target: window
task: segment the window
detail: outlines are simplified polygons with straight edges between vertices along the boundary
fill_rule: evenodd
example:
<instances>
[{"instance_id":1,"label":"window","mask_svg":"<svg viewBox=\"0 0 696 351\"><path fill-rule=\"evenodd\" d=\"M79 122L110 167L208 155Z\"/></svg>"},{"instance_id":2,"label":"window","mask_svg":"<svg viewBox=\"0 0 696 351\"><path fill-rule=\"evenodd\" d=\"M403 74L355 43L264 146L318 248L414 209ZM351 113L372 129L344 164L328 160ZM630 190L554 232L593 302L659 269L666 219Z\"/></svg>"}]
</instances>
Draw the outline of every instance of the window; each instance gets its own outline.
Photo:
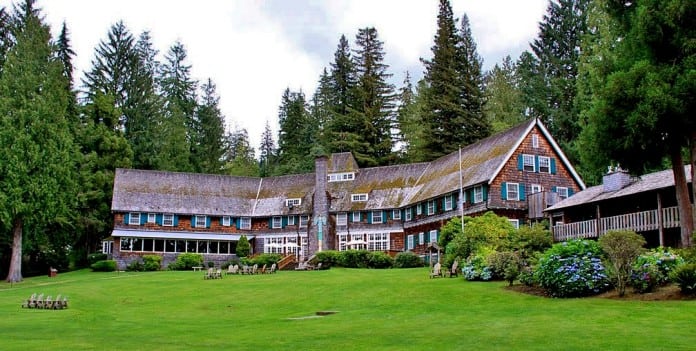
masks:
<instances>
[{"instance_id":1,"label":"window","mask_svg":"<svg viewBox=\"0 0 696 351\"><path fill-rule=\"evenodd\" d=\"M352 213L352 221L355 222L361 222L361 215L359 211L355 211L353 212Z\"/></svg>"},{"instance_id":2,"label":"window","mask_svg":"<svg viewBox=\"0 0 696 351\"><path fill-rule=\"evenodd\" d=\"M375 224L382 223L382 213L384 213L380 210L381 211L372 211L372 223Z\"/></svg>"},{"instance_id":3,"label":"window","mask_svg":"<svg viewBox=\"0 0 696 351\"><path fill-rule=\"evenodd\" d=\"M162 225L165 226L174 226L174 215L172 214L164 214L163 216Z\"/></svg>"},{"instance_id":4,"label":"window","mask_svg":"<svg viewBox=\"0 0 696 351\"><path fill-rule=\"evenodd\" d=\"M432 243L436 243L438 238L437 239L438 234L437 230L431 230L430 233L430 242Z\"/></svg>"},{"instance_id":5,"label":"window","mask_svg":"<svg viewBox=\"0 0 696 351\"><path fill-rule=\"evenodd\" d=\"M519 229L519 219L508 219L508 220L512 225L515 229Z\"/></svg>"},{"instance_id":6,"label":"window","mask_svg":"<svg viewBox=\"0 0 696 351\"><path fill-rule=\"evenodd\" d=\"M367 247L369 251L389 251L389 233L374 233L372 234L368 234Z\"/></svg>"},{"instance_id":7,"label":"window","mask_svg":"<svg viewBox=\"0 0 696 351\"><path fill-rule=\"evenodd\" d=\"M222 225L225 226L230 226L231 224L231 220L230 216L223 216L222 219Z\"/></svg>"},{"instance_id":8,"label":"window","mask_svg":"<svg viewBox=\"0 0 696 351\"><path fill-rule=\"evenodd\" d=\"M327 181L330 182L346 181L350 181L354 180L354 173L352 172L348 172L344 173L336 173L327 175Z\"/></svg>"},{"instance_id":9,"label":"window","mask_svg":"<svg viewBox=\"0 0 696 351\"><path fill-rule=\"evenodd\" d=\"M419 235L418 243L420 244L424 244L425 242L425 234L424 232L420 232Z\"/></svg>"},{"instance_id":10,"label":"window","mask_svg":"<svg viewBox=\"0 0 696 351\"><path fill-rule=\"evenodd\" d=\"M156 214L154 213L148 213L147 222L148 223L156 223Z\"/></svg>"},{"instance_id":11,"label":"window","mask_svg":"<svg viewBox=\"0 0 696 351\"><path fill-rule=\"evenodd\" d=\"M299 198L289 198L291 199L286 199L286 206L288 207L299 206L301 203L301 199Z\"/></svg>"},{"instance_id":12,"label":"window","mask_svg":"<svg viewBox=\"0 0 696 351\"><path fill-rule=\"evenodd\" d=\"M532 134L532 147L534 148L538 148L539 146L539 139L537 134Z\"/></svg>"},{"instance_id":13,"label":"window","mask_svg":"<svg viewBox=\"0 0 696 351\"><path fill-rule=\"evenodd\" d=\"M206 228L207 217L204 215L196 215L195 218L195 227L198 228Z\"/></svg>"},{"instance_id":14,"label":"window","mask_svg":"<svg viewBox=\"0 0 696 351\"><path fill-rule=\"evenodd\" d=\"M544 173L550 173L550 158L545 156L540 156L538 157L539 161L539 172Z\"/></svg>"},{"instance_id":15,"label":"window","mask_svg":"<svg viewBox=\"0 0 696 351\"><path fill-rule=\"evenodd\" d=\"M533 172L536 170L535 167L535 159L534 155L530 155L524 154L522 155L523 161L523 169L526 171Z\"/></svg>"},{"instance_id":16,"label":"window","mask_svg":"<svg viewBox=\"0 0 696 351\"><path fill-rule=\"evenodd\" d=\"M414 247L414 235L408 235L407 238L407 250L412 250Z\"/></svg>"},{"instance_id":17,"label":"window","mask_svg":"<svg viewBox=\"0 0 696 351\"><path fill-rule=\"evenodd\" d=\"M249 217L243 217L239 219L240 227L239 229L251 229L251 218Z\"/></svg>"},{"instance_id":18,"label":"window","mask_svg":"<svg viewBox=\"0 0 696 351\"><path fill-rule=\"evenodd\" d=\"M507 183L507 197L506 195L507 200L519 200L519 184L517 183Z\"/></svg>"},{"instance_id":19,"label":"window","mask_svg":"<svg viewBox=\"0 0 696 351\"><path fill-rule=\"evenodd\" d=\"M401 220L401 211L397 209L393 210L392 211L392 219L395 220Z\"/></svg>"},{"instance_id":20,"label":"window","mask_svg":"<svg viewBox=\"0 0 696 351\"><path fill-rule=\"evenodd\" d=\"M444 209L448 211L453 209L453 204L454 196L452 195L448 196L446 196L444 200Z\"/></svg>"},{"instance_id":21,"label":"window","mask_svg":"<svg viewBox=\"0 0 696 351\"><path fill-rule=\"evenodd\" d=\"M406 208L405 211L405 220L407 221L411 221L412 219L412 208Z\"/></svg>"},{"instance_id":22,"label":"window","mask_svg":"<svg viewBox=\"0 0 696 351\"><path fill-rule=\"evenodd\" d=\"M531 187L531 192L532 194L541 192L542 190L542 189L541 185L537 184L532 184Z\"/></svg>"},{"instance_id":23,"label":"window","mask_svg":"<svg viewBox=\"0 0 696 351\"><path fill-rule=\"evenodd\" d=\"M417 204L416 207L416 215L421 215L422 213L422 209L421 204Z\"/></svg>"},{"instance_id":24,"label":"window","mask_svg":"<svg viewBox=\"0 0 696 351\"><path fill-rule=\"evenodd\" d=\"M368 195L366 194L352 194L351 201L354 202L364 202L368 200Z\"/></svg>"},{"instance_id":25,"label":"window","mask_svg":"<svg viewBox=\"0 0 696 351\"><path fill-rule=\"evenodd\" d=\"M427 202L427 214L429 215L433 215L435 212L435 200L432 200Z\"/></svg>"},{"instance_id":26,"label":"window","mask_svg":"<svg viewBox=\"0 0 696 351\"><path fill-rule=\"evenodd\" d=\"M300 216L300 220L299 227L302 228L307 227L309 219L309 216L307 215L302 215Z\"/></svg>"},{"instance_id":27,"label":"window","mask_svg":"<svg viewBox=\"0 0 696 351\"><path fill-rule=\"evenodd\" d=\"M478 203L483 202L483 188L482 186L478 186L473 189L473 203Z\"/></svg>"},{"instance_id":28,"label":"window","mask_svg":"<svg viewBox=\"0 0 696 351\"><path fill-rule=\"evenodd\" d=\"M131 225L140 225L140 213L130 213L129 218L128 224Z\"/></svg>"},{"instance_id":29,"label":"window","mask_svg":"<svg viewBox=\"0 0 696 351\"><path fill-rule=\"evenodd\" d=\"M564 199L568 198L568 188L566 187L557 187L556 190L559 196L559 198Z\"/></svg>"},{"instance_id":30,"label":"window","mask_svg":"<svg viewBox=\"0 0 696 351\"><path fill-rule=\"evenodd\" d=\"M273 218L272 216L272 228L275 229L282 228L282 217L278 216L274 216Z\"/></svg>"},{"instance_id":31,"label":"window","mask_svg":"<svg viewBox=\"0 0 696 351\"><path fill-rule=\"evenodd\" d=\"M337 213L336 218L336 225L339 226L346 226L347 224L347 217L348 217L346 212L340 212L342 213Z\"/></svg>"},{"instance_id":32,"label":"window","mask_svg":"<svg viewBox=\"0 0 696 351\"><path fill-rule=\"evenodd\" d=\"M296 217L294 216L288 216L288 225L294 225L292 226L296 225Z\"/></svg>"}]
</instances>

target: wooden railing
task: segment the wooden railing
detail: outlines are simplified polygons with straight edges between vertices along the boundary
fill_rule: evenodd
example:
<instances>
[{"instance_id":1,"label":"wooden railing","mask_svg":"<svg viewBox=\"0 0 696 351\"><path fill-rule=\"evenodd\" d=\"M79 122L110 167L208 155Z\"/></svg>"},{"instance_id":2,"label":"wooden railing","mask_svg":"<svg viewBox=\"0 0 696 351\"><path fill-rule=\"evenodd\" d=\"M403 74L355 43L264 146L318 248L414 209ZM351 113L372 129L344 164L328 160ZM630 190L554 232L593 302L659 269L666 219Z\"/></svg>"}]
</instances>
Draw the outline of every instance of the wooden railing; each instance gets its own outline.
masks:
<instances>
[{"instance_id":1,"label":"wooden railing","mask_svg":"<svg viewBox=\"0 0 696 351\"><path fill-rule=\"evenodd\" d=\"M296 263L296 259L295 255L291 254L289 254L284 257L278 262L278 270L282 270L291 265L293 265Z\"/></svg>"},{"instance_id":2,"label":"wooden railing","mask_svg":"<svg viewBox=\"0 0 696 351\"><path fill-rule=\"evenodd\" d=\"M559 224L552 227L555 242L581 238L593 238L612 230L632 230L637 232L641 232L659 229L658 209L600 218L598 227L597 219L583 221L565 224ZM673 228L679 226L679 216L678 209L676 206L662 209L662 228Z\"/></svg>"}]
</instances>

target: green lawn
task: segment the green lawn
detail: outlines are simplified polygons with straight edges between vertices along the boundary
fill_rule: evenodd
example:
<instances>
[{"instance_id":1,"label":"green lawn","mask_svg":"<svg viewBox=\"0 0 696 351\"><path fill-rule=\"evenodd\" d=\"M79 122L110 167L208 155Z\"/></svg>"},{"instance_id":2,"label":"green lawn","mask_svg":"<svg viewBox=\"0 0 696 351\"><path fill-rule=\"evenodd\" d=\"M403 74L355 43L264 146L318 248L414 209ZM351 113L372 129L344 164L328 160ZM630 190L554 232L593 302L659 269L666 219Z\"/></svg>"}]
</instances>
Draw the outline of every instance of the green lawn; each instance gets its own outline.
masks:
<instances>
[{"instance_id":1,"label":"green lawn","mask_svg":"<svg viewBox=\"0 0 696 351\"><path fill-rule=\"evenodd\" d=\"M275 275L227 276L220 280L204 280L202 272L98 273L83 271L59 274L57 278L39 277L26 279L18 284L0 283L0 350L416 350L693 350L696 346L696 301L673 301L659 302L621 301L595 298L577 299L551 299L525 295L506 290L503 283L471 283L459 278L428 279L428 271L424 269L367 270L333 269L325 271L281 272ZM65 311L20 309L21 302L34 292L69 295L70 308ZM339 313L319 318L291 319L315 315L316 311L327 310Z\"/></svg>"}]
</instances>

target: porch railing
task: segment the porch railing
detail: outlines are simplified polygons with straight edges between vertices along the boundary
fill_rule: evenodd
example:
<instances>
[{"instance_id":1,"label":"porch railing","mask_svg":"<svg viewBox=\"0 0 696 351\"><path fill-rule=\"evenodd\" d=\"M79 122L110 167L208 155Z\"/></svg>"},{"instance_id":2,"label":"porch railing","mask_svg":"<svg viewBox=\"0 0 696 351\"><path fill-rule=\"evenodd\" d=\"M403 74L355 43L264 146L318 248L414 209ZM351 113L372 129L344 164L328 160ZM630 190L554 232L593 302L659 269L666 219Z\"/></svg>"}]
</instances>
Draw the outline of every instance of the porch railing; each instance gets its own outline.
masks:
<instances>
[{"instance_id":1,"label":"porch railing","mask_svg":"<svg viewBox=\"0 0 696 351\"><path fill-rule=\"evenodd\" d=\"M659 229L658 209L638 212L602 218L599 221L599 229L597 219L583 221L565 224L559 224L552 227L555 242L573 239L588 238L594 238L611 230L632 230L637 232L641 232ZM674 228L679 226L679 218L678 207L662 208L662 228Z\"/></svg>"}]
</instances>

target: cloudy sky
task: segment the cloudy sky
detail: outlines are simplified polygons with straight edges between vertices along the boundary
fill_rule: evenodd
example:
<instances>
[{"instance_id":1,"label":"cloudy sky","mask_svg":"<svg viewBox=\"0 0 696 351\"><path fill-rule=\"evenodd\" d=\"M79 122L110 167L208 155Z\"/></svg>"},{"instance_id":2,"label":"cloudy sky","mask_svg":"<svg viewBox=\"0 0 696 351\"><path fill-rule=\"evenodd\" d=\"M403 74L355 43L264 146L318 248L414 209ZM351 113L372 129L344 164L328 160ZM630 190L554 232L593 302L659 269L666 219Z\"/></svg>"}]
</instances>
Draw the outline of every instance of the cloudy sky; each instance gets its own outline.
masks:
<instances>
[{"instance_id":1,"label":"cloudy sky","mask_svg":"<svg viewBox=\"0 0 696 351\"><path fill-rule=\"evenodd\" d=\"M352 44L358 29L374 25L383 43L386 53L385 61L390 67L395 86L399 87L407 70L417 80L424 72L419 58L430 58L438 8L438 0L154 0L39 0L38 4L54 32L58 32L63 21L67 23L76 57L74 62L78 79L91 67L95 47L106 37L111 25L120 20L136 35L149 29L155 45L162 56L177 39L186 47L194 78L203 81L210 77L217 85L221 108L230 126L235 125L248 130L252 144L257 148L266 120L270 121L272 127L277 133L277 109L284 89L303 90L309 97L314 91L321 71L331 62L341 34L345 34ZM488 69L507 55L516 58L536 35L538 24L545 12L548 0L451 0L455 16L468 15L479 54L484 58L484 68ZM12 5L10 0L0 0L0 6Z\"/></svg>"}]
</instances>

